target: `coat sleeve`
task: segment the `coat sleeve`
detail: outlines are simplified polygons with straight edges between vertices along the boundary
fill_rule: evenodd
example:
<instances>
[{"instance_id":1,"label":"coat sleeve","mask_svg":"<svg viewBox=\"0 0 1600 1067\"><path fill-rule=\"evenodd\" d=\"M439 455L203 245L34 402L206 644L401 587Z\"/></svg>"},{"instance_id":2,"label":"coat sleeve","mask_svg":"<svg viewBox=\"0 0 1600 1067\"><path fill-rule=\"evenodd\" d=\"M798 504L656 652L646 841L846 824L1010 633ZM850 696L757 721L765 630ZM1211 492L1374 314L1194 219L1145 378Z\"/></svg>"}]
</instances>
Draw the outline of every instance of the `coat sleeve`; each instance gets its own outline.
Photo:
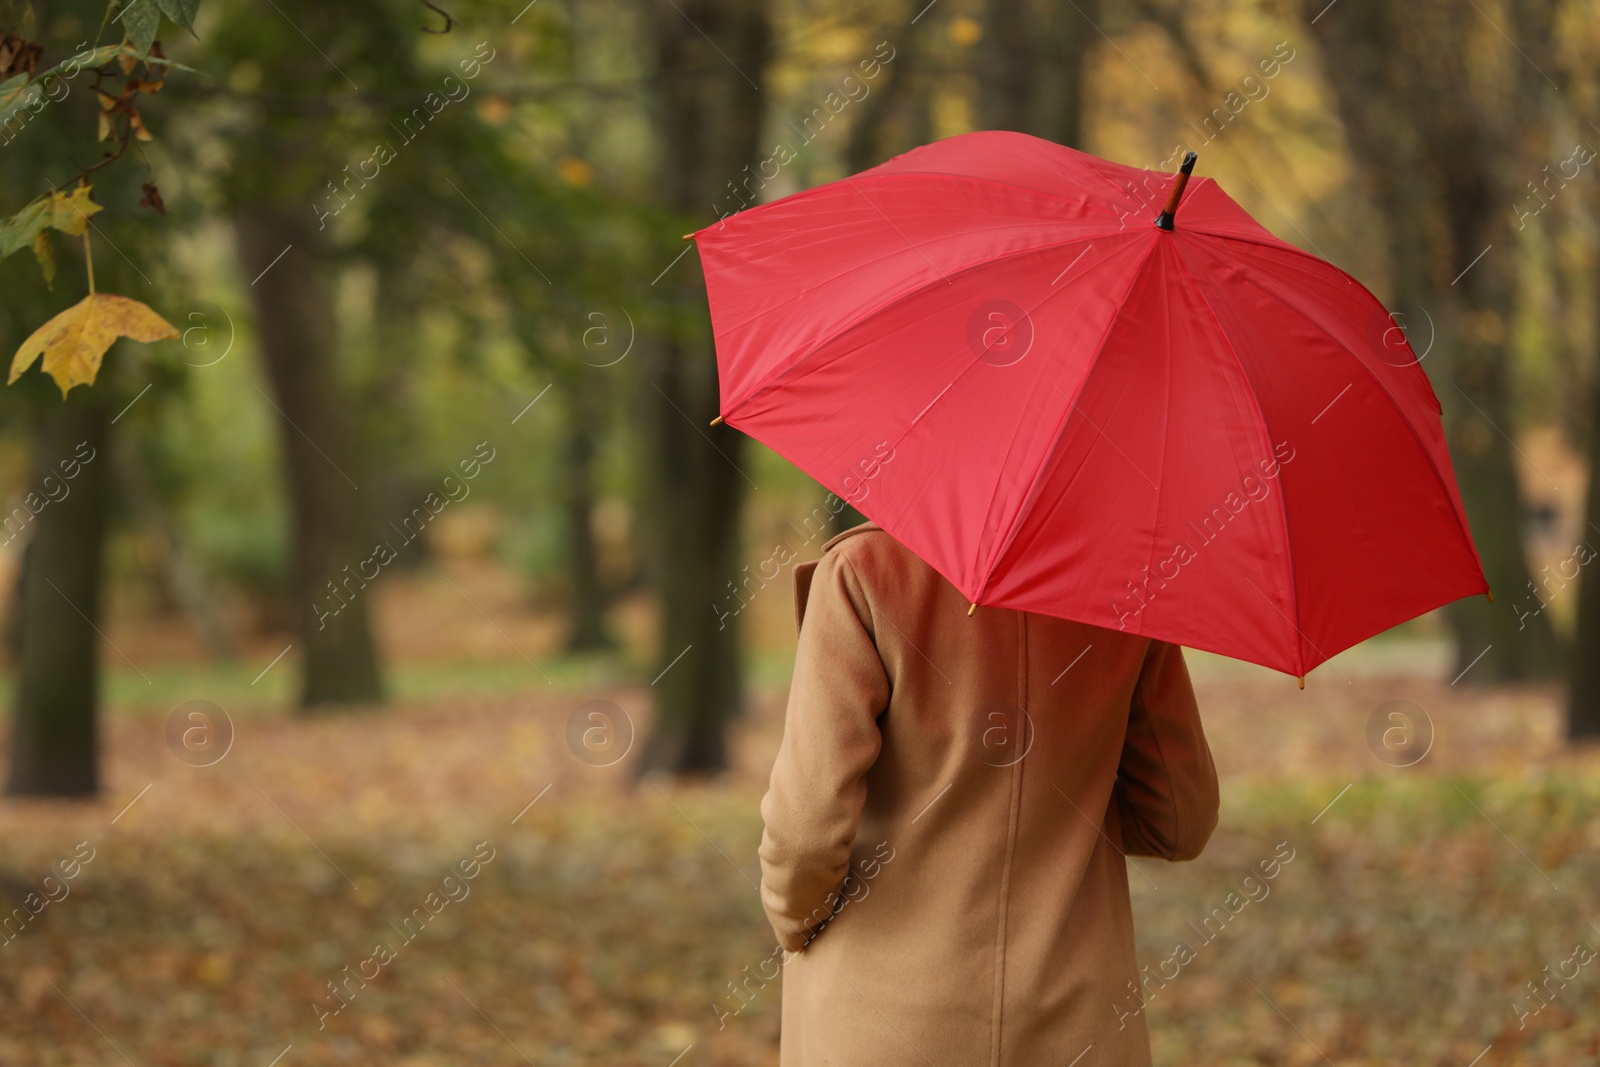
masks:
<instances>
[{"instance_id":1,"label":"coat sleeve","mask_svg":"<svg viewBox=\"0 0 1600 1067\"><path fill-rule=\"evenodd\" d=\"M824 555L811 575L780 747L761 809L764 827L760 848L762 903L783 948L798 952L834 912L849 865L866 795L865 776L877 758L882 744L877 718L887 708L891 686L875 644L870 609L844 553L833 551Z\"/></svg>"},{"instance_id":2,"label":"coat sleeve","mask_svg":"<svg viewBox=\"0 0 1600 1067\"><path fill-rule=\"evenodd\" d=\"M1155 856L1169 860L1188 860L1199 855L1216 825L1219 801L1218 784L1212 756L1204 735L1192 686L1180 647L1155 641L1150 644L1134 694L1113 796L1123 849L1127 854Z\"/></svg>"}]
</instances>

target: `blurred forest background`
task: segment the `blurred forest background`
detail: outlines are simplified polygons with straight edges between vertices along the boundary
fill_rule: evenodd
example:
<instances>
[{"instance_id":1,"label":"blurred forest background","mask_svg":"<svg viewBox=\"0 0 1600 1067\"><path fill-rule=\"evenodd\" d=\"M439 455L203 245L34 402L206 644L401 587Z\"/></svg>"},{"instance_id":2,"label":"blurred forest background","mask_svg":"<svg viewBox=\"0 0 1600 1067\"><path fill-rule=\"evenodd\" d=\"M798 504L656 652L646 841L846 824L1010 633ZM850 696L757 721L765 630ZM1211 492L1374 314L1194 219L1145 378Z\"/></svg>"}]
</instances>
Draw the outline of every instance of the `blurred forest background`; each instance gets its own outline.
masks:
<instances>
[{"instance_id":1,"label":"blurred forest background","mask_svg":"<svg viewBox=\"0 0 1600 1067\"><path fill-rule=\"evenodd\" d=\"M770 951L752 882L760 789L776 740L793 641L792 590L775 545L806 559L860 517L776 456L723 426L698 259L680 235L748 205L841 177L926 142L979 128L1019 129L1126 163L1172 171L1185 152L1272 231L1352 272L1382 298L1430 372L1494 601L1463 601L1338 658L1299 698L1268 672L1195 657L1228 802L1216 844L1163 895L1136 888L1143 960L1285 836L1303 847L1299 891L1149 1008L1159 1063L1593 1063L1600 1047L1593 973L1533 987L1600 932L1578 891L1598 876L1600 766L1585 741L1600 729L1600 495L1590 477L1600 453L1600 5L1586 0L1133 0L575 0L303 3L299 0L0 0L0 352L89 295L85 237L98 291L136 299L172 325L170 340L114 343L95 382L63 394L37 363L0 392L0 693L8 707L0 903L21 907L0 948L2 1061L174 1063L679 1063L774 1063L777 990L735 984ZM333 982L485 835L501 849L476 893L347 1004ZM1432 760L1398 774L1366 753L1366 716L1395 698L1427 711Z\"/></svg>"}]
</instances>

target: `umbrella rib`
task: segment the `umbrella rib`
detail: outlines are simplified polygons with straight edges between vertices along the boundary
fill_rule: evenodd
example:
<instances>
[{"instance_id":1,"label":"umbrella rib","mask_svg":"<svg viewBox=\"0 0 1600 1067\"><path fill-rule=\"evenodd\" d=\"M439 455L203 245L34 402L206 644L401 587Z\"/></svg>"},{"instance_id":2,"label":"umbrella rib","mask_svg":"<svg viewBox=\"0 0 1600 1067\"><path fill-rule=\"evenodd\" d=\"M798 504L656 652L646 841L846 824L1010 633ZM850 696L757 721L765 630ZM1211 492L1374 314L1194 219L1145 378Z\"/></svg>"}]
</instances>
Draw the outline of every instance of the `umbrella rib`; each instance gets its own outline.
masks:
<instances>
[{"instance_id":1,"label":"umbrella rib","mask_svg":"<svg viewBox=\"0 0 1600 1067\"><path fill-rule=\"evenodd\" d=\"M1168 387L1164 390L1165 398L1160 439L1160 452L1155 503L1152 514L1151 527L1152 533L1159 528L1162 514L1162 495L1160 486L1165 483L1165 469L1169 451L1171 414L1173 401L1171 384L1173 379L1173 350L1170 342L1163 350ZM1152 566L1160 573L1156 558L1157 554L1156 539L1152 535L1146 556L1146 574ZM1164 303L1170 331L1172 327L1172 315L1170 304Z\"/></svg>"},{"instance_id":2,"label":"umbrella rib","mask_svg":"<svg viewBox=\"0 0 1600 1067\"><path fill-rule=\"evenodd\" d=\"M1102 438L1116 450L1134 471L1140 475L1159 494L1160 488L1156 481L1152 479L1106 434L1104 430L1089 417L1076 402L1060 389L1053 381L1050 385L1061 397L1067 401L1072 410L1084 419L1097 433Z\"/></svg>"},{"instance_id":3,"label":"umbrella rib","mask_svg":"<svg viewBox=\"0 0 1600 1067\"><path fill-rule=\"evenodd\" d=\"M943 171L917 171L883 175L883 178L918 175L991 186L1041 196L1064 204L1089 206L1092 201L1086 198L1081 200L1044 190L1002 181L988 177ZM1117 187L1109 178L1104 178L1107 182L1120 193L1126 196L1126 191ZM1112 213L1110 217L1116 218L1119 222L1127 216ZM1091 214L1100 215L1097 210Z\"/></svg>"},{"instance_id":4,"label":"umbrella rib","mask_svg":"<svg viewBox=\"0 0 1600 1067\"><path fill-rule=\"evenodd\" d=\"M912 177L938 177L1013 190L1027 194L1040 196L1067 204L1087 206L1088 202L1073 199L1048 192L980 176L931 171L901 172L874 175L869 171L842 180L847 183L882 216L883 212L860 190L856 183L864 179L876 184L885 179ZM796 193L777 202L792 204L798 201L813 199L829 191L829 185L821 185ZM1083 239L1092 240L1128 232L1125 221L1127 213L1114 216L1120 224L1117 230L1084 235ZM771 308L764 308L746 320L733 324L729 328L737 329L770 312ZM721 227L726 219L726 218L707 227L699 240L703 242L708 239L703 234L708 234ZM784 303L792 303L804 298L812 290L808 288L801 291ZM978 229L964 233L947 235L951 237L963 237L975 232L983 232L985 227L980 226ZM895 227L897 233L915 250L921 251ZM880 262L889 257L885 256L861 265L862 267ZM1098 175L1115 188L1115 183L1109 178L1103 175ZM760 205L750 210L757 211L772 205ZM1034 246L1038 248L1058 247L1057 243L1049 245ZM936 265L934 270L942 274ZM1096 217L1101 213L1095 212ZM958 272L964 268L958 268Z\"/></svg>"},{"instance_id":5,"label":"umbrella rib","mask_svg":"<svg viewBox=\"0 0 1600 1067\"><path fill-rule=\"evenodd\" d=\"M1273 235L1268 231L1268 239L1207 229L1202 225L1198 227L1191 226L1186 229L1189 234L1224 240L1250 244L1278 251L1291 253L1307 260L1313 264L1330 268L1342 276L1348 283L1353 284L1369 292L1364 285L1346 271L1330 261Z\"/></svg>"},{"instance_id":6,"label":"umbrella rib","mask_svg":"<svg viewBox=\"0 0 1600 1067\"><path fill-rule=\"evenodd\" d=\"M843 179L852 184L863 179L876 183L894 179L921 177L954 180L1014 190L1068 204L1088 203L1050 191L998 180L990 177L939 170L895 171L884 173L874 173L877 167ZM794 194L783 199L789 201L811 199L827 190L829 185L823 184ZM1127 191L1116 186L1114 181L1103 175L1097 175L1125 196ZM1158 172L1164 177L1171 177L1163 172ZM1119 219L1126 216L1112 215Z\"/></svg>"},{"instance_id":7,"label":"umbrella rib","mask_svg":"<svg viewBox=\"0 0 1600 1067\"><path fill-rule=\"evenodd\" d=\"M1075 410L1095 429L1097 433L1115 448L1132 467L1148 482L1150 480L1136 464L1123 452L1119 446L1113 441L1081 409L1077 407L1075 400L1066 396L1054 382L1053 380L1050 384L1055 391L1065 399L1067 399L1069 404ZM1039 311L1050 300L1062 293L1066 292L1067 288L1057 289L1053 288L1056 283L1052 282L1052 287L1051 291L1047 293L1032 307L1026 310L1026 316L1031 320L1033 315ZM1012 429L1012 433L1007 445L1006 455L1009 457L1016 444L1017 439L1021 433L1021 424L1018 422L1013 424ZM992 510L996 499L999 495L1001 487L1000 479L996 479L991 491L990 499L985 508L986 515ZM980 364L981 360L968 364L957 377L957 381ZM992 575L992 565L985 573L984 581L979 588L979 596L987 585L989 579ZM1147 251L1145 258L1134 271L1135 275L1141 272L1145 263L1148 259L1149 255ZM1116 317L1114 312L1107 327L1107 331L1105 336L1109 336L1110 330L1115 321ZM1094 359L1098 358L1098 348L1090 360L1090 368L1092 369ZM909 425L906 430L902 432L901 439L903 439L906 433L910 432L911 427ZM1003 553L997 553L993 558L996 563ZM974 560L975 565L974 569L977 569L978 560ZM928 410L926 407L918 418ZM943 396L949 387L939 395ZM1088 371L1085 371L1085 378L1087 378ZM1104 342L1104 336L1102 339L1102 347ZM1043 465L1038 469L1042 471ZM979 546L981 551L981 540ZM977 598L973 598L975 603ZM931 409L932 404L928 405ZM1132 287L1130 283L1130 292ZM1154 488L1154 482L1151 483ZM1081 255L1077 258L1081 259ZM1064 413L1064 418L1067 417ZM1037 478L1037 472L1035 476Z\"/></svg>"},{"instance_id":8,"label":"umbrella rib","mask_svg":"<svg viewBox=\"0 0 1600 1067\"><path fill-rule=\"evenodd\" d=\"M1204 307L1218 335L1227 347L1240 371L1265 439L1267 457L1274 456L1272 435L1258 397L1255 385L1236 348L1203 290L1179 251L1176 257L1178 266ZM1300 613L1297 580L1286 503L1287 485L1280 485L1278 497L1284 546L1288 567L1290 600L1293 616L1284 616L1301 640L1316 649L1299 625ZM1296 666L1304 668L1305 657L1303 645L1297 645ZM1305 672L1302 668L1298 673L1303 676Z\"/></svg>"},{"instance_id":9,"label":"umbrella rib","mask_svg":"<svg viewBox=\"0 0 1600 1067\"><path fill-rule=\"evenodd\" d=\"M919 247L906 236L887 214L860 189L852 178L846 177L845 181L885 222L889 224L902 239L949 285L950 279L927 256Z\"/></svg>"},{"instance_id":10,"label":"umbrella rib","mask_svg":"<svg viewBox=\"0 0 1600 1067\"><path fill-rule=\"evenodd\" d=\"M895 448L904 439L921 419L937 402L941 398L948 393L951 388L963 377L979 365L983 361L980 359L970 363L960 371L957 375L929 404L924 407L912 421L905 428L896 439L895 444ZM1054 288L1055 283L1053 280L1051 291L1046 294L1031 308L1026 310L1026 315L1030 318L1051 299L1058 295L1067 291L1067 288L1057 289ZM991 496L989 501L985 508L985 515L993 507L995 498L999 495L1000 485L997 480L991 491ZM1014 425L1011 439L1007 446L1007 455L1009 456L1011 450L1014 446L1018 435L1020 432L1020 425ZM977 591L980 597L982 592L987 585L989 579L992 575L992 567L990 572L985 572L985 576ZM1147 251L1145 259L1135 268L1134 273L1136 276L1143 268L1144 262L1148 260L1149 254ZM1052 382L1052 386L1061 395L1068 400L1069 404L1075 404L1071 398L1066 398L1066 395ZM1121 454L1121 449L1112 441L1107 436L1106 439ZM1125 459L1138 471L1140 469L1123 453ZM1107 327L1107 335L1108 337L1111 325L1115 320L1115 314L1113 314L1111 322ZM1098 357L1098 348L1095 355L1091 357L1090 364L1092 369L1093 360ZM1003 553L1003 548L1001 552L996 554L994 558L997 561ZM1102 437L1105 437L1104 432L1095 427ZM979 561L974 560L974 569L976 570ZM1083 257L1081 255L1074 260L1074 264ZM1131 291L1132 283L1130 283L1129 291ZM1092 420L1088 420L1092 426L1093 424ZM1138 472L1143 476L1143 471ZM1101 343L1104 344L1104 336ZM1147 475L1145 480L1149 481ZM1056 281L1059 281L1059 274ZM1042 463L1039 469L1042 470ZM1084 416L1087 421L1087 415ZM976 603L977 596L974 600ZM1080 414L1083 414L1080 409Z\"/></svg>"},{"instance_id":11,"label":"umbrella rib","mask_svg":"<svg viewBox=\"0 0 1600 1067\"><path fill-rule=\"evenodd\" d=\"M855 177L888 178L919 175L965 180L1035 193L1068 203L1078 202L1059 194L1001 181L992 177L941 170L897 170L876 174L885 164L881 164ZM1098 179L1109 185L1122 197L1129 197L1129 191L1117 184L1116 180L1102 170L1099 165L1112 162L1067 146L1056 144L1057 148L1064 149L1072 156L1081 158L1084 169ZM1144 174L1155 174L1168 183L1176 176L1167 172L1112 163L1125 169ZM1119 220L1128 217L1125 213L1118 215ZM1139 207L1147 207L1142 201ZM1197 179L1204 182L1212 179Z\"/></svg>"},{"instance_id":12,"label":"umbrella rib","mask_svg":"<svg viewBox=\"0 0 1600 1067\"><path fill-rule=\"evenodd\" d=\"M1332 662L1332 657L1320 649L1304 632L1296 623L1283 613L1281 609L1261 590L1245 576L1245 580L1280 616L1285 619L1301 638L1322 656L1324 661L1344 678L1349 684L1350 678ZM1296 667L1303 668L1304 658L1301 656Z\"/></svg>"},{"instance_id":13,"label":"umbrella rib","mask_svg":"<svg viewBox=\"0 0 1600 1067\"><path fill-rule=\"evenodd\" d=\"M1447 481L1437 465L1416 427L1388 387L1361 358L1304 310L1261 284L1241 270L1240 276L1262 294L1300 317L1347 354L1376 386L1395 410L1414 438L1426 464L1433 472L1446 496L1451 502L1451 510L1466 541L1476 558L1477 552L1460 510L1456 508ZM1359 283L1355 282L1380 309L1383 304ZM1314 260L1318 263L1326 263L1321 260ZM1480 572L1483 567L1479 559ZM1303 254L1302 250L1292 249Z\"/></svg>"},{"instance_id":14,"label":"umbrella rib","mask_svg":"<svg viewBox=\"0 0 1600 1067\"><path fill-rule=\"evenodd\" d=\"M978 176L964 175L941 172L919 172L873 175L869 172L842 180L848 184L891 225L906 243L920 254L920 249L904 235L860 189L857 185L857 180L866 179L878 185L883 179L911 177L938 177L1013 190L1026 194L1042 196L1065 204L1078 205L1087 203L1039 190ZM797 201L813 199L829 190L829 185L822 185L794 194L778 202L792 204ZM1122 221L1127 215L1112 216L1120 223L1118 230L1099 232L1086 235L1081 239L1090 240L1116 235L1127 231L1126 223ZM764 308L749 318L728 328L739 328L770 312L771 308ZM804 298L812 289L806 288L784 303L793 303ZM984 232L987 227L981 226L968 232L946 235L950 237L964 237L976 232ZM889 256L883 256L861 265L862 267L881 262ZM725 219L705 229L709 233L722 225ZM761 205L751 210L759 211L772 205ZM1057 244L1034 246L1038 248L1057 247ZM943 277L942 272L930 262L930 266ZM703 236L699 239L703 242L707 239ZM966 267L958 268L958 273ZM1100 216L1097 211L1093 216Z\"/></svg>"},{"instance_id":15,"label":"umbrella rib","mask_svg":"<svg viewBox=\"0 0 1600 1067\"><path fill-rule=\"evenodd\" d=\"M1070 239L1032 247L968 264L953 271L951 275L938 281L929 281L903 293L894 296L861 315L847 325L819 341L776 376L768 379L742 397L729 403L724 413L724 418L730 418L746 403L778 388L790 386L834 361L807 367L800 373L788 378L782 377L795 371L819 352L864 323L905 301L913 299L948 281L1008 260L1040 252L1046 252L1082 241L1099 240L1122 235L1137 236L1137 231L1110 231L1105 233L1085 234ZM842 358L858 350L859 346L836 355L835 359Z\"/></svg>"},{"instance_id":16,"label":"umbrella rib","mask_svg":"<svg viewBox=\"0 0 1600 1067\"><path fill-rule=\"evenodd\" d=\"M775 311L806 300L827 281L826 280L794 290L792 295L770 306L764 305L740 321L722 326L720 331L725 333L742 329L770 315ZM896 249L857 264L846 274L840 274L838 278L876 266L902 253L902 249ZM877 307L866 313L843 328L831 334L807 352L808 357L817 348L832 341L881 309ZM958 275L976 265L969 263L955 269ZM913 295L923 290L920 286L907 295ZM949 235L953 237L969 236L964 233ZM792 365L784 369L792 369Z\"/></svg>"},{"instance_id":17,"label":"umbrella rib","mask_svg":"<svg viewBox=\"0 0 1600 1067\"><path fill-rule=\"evenodd\" d=\"M1068 398L1069 406L1063 412L1051 440L1029 482L1030 489L985 572L975 602L979 599L991 580L995 569L1008 552L1015 538L1041 495L1040 476L1059 448L1072 412L1095 369L1118 319L1118 314L1114 312L1108 318L1104 331L1092 351L1074 397ZM1127 287L1114 306L1120 309L1143 276L1158 244L1153 240L1139 264L1132 272Z\"/></svg>"},{"instance_id":18,"label":"umbrella rib","mask_svg":"<svg viewBox=\"0 0 1600 1067\"><path fill-rule=\"evenodd\" d=\"M1095 429L1097 433L1116 449L1123 457L1147 482L1152 481L1133 461L1082 410L1078 408L1073 398L1068 397L1052 380L1051 387L1060 395ZM1074 259L1072 263L1053 279L1051 283L1051 289L1032 306L1025 311L1025 316L1030 319L1050 300L1062 293L1066 292L1068 288L1056 289L1056 285L1064 274L1079 262L1093 244L1091 243ZM979 362L974 362L967 365L947 387L943 390L917 415L896 440L897 446L926 413L939 399L945 395L954 384L977 366ZM1008 459L1015 447L1017 439L1021 432L1021 424L1013 424L1011 437L1007 444L1006 454ZM985 507L985 516L994 507L994 503L1000 492L1001 486L997 479L991 490L991 496ZM989 579L992 575L992 566L985 574L983 581L979 587L979 596L987 585ZM1134 270L1136 276L1143 268L1145 261L1142 260ZM1098 355L1098 349L1089 362L1092 369L1093 361ZM1003 554L1003 549L993 557L997 561ZM974 559L974 570L978 569L980 561ZM1107 337L1109 334L1110 324L1107 326ZM981 552L981 542L977 549ZM1115 312L1111 319L1115 321ZM1150 255L1147 251L1145 259ZM1155 483L1151 482L1153 488ZM1130 292L1132 287L1130 282Z\"/></svg>"}]
</instances>

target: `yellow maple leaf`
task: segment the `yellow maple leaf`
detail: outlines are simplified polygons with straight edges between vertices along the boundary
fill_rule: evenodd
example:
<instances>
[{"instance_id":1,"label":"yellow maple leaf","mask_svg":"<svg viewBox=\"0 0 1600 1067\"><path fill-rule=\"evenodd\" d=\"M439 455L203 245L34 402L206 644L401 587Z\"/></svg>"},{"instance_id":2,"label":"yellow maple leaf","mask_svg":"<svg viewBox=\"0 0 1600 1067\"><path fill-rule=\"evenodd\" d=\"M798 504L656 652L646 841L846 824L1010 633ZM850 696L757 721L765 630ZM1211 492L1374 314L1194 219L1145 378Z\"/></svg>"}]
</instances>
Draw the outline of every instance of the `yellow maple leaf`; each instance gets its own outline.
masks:
<instances>
[{"instance_id":1,"label":"yellow maple leaf","mask_svg":"<svg viewBox=\"0 0 1600 1067\"><path fill-rule=\"evenodd\" d=\"M118 337L125 336L144 343L176 338L180 335L173 326L145 304L116 294L91 293L76 305L58 314L31 334L18 349L12 362L7 384L13 383L42 356L42 370L53 377L64 395L76 384L92 384L97 376L104 354Z\"/></svg>"},{"instance_id":2,"label":"yellow maple leaf","mask_svg":"<svg viewBox=\"0 0 1600 1067\"><path fill-rule=\"evenodd\" d=\"M56 192L51 198L46 208L48 225L72 236L81 236L89 226L89 216L101 211L103 207L90 199L91 188L86 185L77 187L69 196Z\"/></svg>"}]
</instances>

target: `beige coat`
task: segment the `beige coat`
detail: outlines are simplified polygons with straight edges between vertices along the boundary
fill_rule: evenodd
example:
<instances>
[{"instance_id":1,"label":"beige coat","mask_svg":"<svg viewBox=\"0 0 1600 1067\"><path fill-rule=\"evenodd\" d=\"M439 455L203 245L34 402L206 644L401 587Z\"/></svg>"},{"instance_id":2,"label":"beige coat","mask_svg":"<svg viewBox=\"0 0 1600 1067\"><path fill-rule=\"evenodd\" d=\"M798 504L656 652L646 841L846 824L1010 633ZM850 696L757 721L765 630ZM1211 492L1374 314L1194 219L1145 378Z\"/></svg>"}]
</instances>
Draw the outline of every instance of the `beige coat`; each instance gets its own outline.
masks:
<instances>
[{"instance_id":1,"label":"beige coat","mask_svg":"<svg viewBox=\"0 0 1600 1067\"><path fill-rule=\"evenodd\" d=\"M1001 1067L1124 1067L1150 1063L1147 1031L1127 985L1137 977L1125 853L1184 860L1198 855L1216 824L1218 785L1180 649L1147 639L1030 613L981 607L972 616L956 587L870 522L833 538L819 561L796 568L797 619L802 621L782 743L761 808L766 825L760 849L763 904L784 948L781 1067Z\"/></svg>"}]
</instances>

